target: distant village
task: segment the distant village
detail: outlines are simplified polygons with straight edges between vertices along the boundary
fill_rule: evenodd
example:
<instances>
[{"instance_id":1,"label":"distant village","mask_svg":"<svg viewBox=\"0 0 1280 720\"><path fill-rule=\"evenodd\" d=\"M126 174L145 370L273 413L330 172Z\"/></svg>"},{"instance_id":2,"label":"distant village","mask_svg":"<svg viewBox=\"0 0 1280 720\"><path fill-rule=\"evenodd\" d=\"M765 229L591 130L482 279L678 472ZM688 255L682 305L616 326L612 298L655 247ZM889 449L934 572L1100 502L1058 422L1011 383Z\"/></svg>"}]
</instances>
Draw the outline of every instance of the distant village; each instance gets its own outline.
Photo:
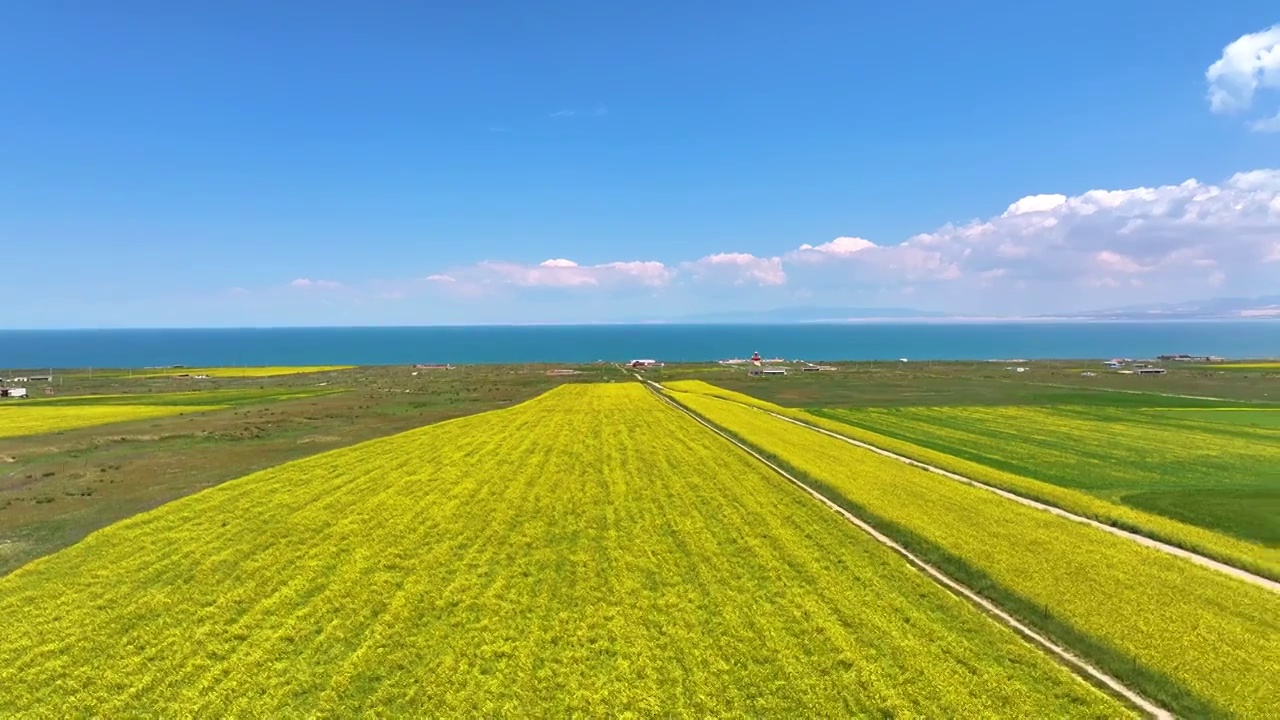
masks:
<instances>
[{"instance_id":1,"label":"distant village","mask_svg":"<svg viewBox=\"0 0 1280 720\"><path fill-rule=\"evenodd\" d=\"M782 358L763 359L759 352L754 352L750 358L745 359L739 358L725 359L717 361L719 365L734 366L742 365L751 367L748 374L752 376L777 376L788 375L789 367L779 367L789 362ZM791 364L798 365L801 372L824 372L837 371L836 367L829 365L821 365L801 360L796 360ZM637 359L630 362L628 366L635 370L664 367L664 363L650 359Z\"/></svg>"}]
</instances>

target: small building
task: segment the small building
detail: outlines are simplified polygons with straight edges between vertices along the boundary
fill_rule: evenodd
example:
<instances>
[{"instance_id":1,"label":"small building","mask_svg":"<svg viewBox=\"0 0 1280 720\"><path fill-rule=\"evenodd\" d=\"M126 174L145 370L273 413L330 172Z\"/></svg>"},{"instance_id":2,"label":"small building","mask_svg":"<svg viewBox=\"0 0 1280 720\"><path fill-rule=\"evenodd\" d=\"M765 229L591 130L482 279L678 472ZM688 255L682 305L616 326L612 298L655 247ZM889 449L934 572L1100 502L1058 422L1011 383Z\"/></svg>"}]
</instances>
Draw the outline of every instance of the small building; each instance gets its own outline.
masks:
<instances>
[{"instance_id":1,"label":"small building","mask_svg":"<svg viewBox=\"0 0 1280 720\"><path fill-rule=\"evenodd\" d=\"M630 367L635 368L662 367L664 364L652 359L636 359L629 363Z\"/></svg>"},{"instance_id":2,"label":"small building","mask_svg":"<svg viewBox=\"0 0 1280 720\"><path fill-rule=\"evenodd\" d=\"M1136 370L1137 375L1161 375L1166 373L1166 369L1162 368L1148 367L1143 367Z\"/></svg>"},{"instance_id":3,"label":"small building","mask_svg":"<svg viewBox=\"0 0 1280 720\"><path fill-rule=\"evenodd\" d=\"M28 378L28 381L33 382L53 382L53 375L33 375Z\"/></svg>"},{"instance_id":4,"label":"small building","mask_svg":"<svg viewBox=\"0 0 1280 720\"><path fill-rule=\"evenodd\" d=\"M766 368L760 371L762 375L772 375L776 376L781 375L787 375L787 368Z\"/></svg>"},{"instance_id":5,"label":"small building","mask_svg":"<svg viewBox=\"0 0 1280 720\"><path fill-rule=\"evenodd\" d=\"M0 398L27 398L28 396L27 388L18 388L0 388Z\"/></svg>"}]
</instances>

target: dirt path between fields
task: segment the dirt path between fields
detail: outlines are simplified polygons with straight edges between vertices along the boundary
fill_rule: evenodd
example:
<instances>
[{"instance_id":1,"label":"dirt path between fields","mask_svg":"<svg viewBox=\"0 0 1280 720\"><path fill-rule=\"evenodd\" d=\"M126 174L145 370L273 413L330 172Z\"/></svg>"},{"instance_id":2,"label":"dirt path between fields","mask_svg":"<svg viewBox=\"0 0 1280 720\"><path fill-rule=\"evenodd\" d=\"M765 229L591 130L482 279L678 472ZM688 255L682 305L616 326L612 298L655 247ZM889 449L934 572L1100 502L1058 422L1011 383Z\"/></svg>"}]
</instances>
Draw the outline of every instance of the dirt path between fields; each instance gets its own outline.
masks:
<instances>
[{"instance_id":1,"label":"dirt path between fields","mask_svg":"<svg viewBox=\"0 0 1280 720\"><path fill-rule=\"evenodd\" d=\"M1118 528L1096 520L1073 513L1062 508L1026 497L884 449L796 419L732 400L724 400L809 429L836 439L929 472L988 491L1015 502L1047 512L1066 519L1085 524L1156 550L1185 559L1202 566L1280 594L1280 583L1240 568L1144 535ZM662 390L662 385L651 383Z\"/></svg>"},{"instance_id":2,"label":"dirt path between fields","mask_svg":"<svg viewBox=\"0 0 1280 720\"><path fill-rule=\"evenodd\" d=\"M988 491L1015 502L1047 512L1066 519L1085 524L1140 544L1190 561L1202 566L1275 592L1280 593L1280 583L1231 565L1179 547L1136 533L1118 528L1096 520L1072 513L1059 507L1031 499L997 487L927 464L798 420L757 408L752 408L774 417L815 431L858 447L938 475Z\"/></svg>"},{"instance_id":3,"label":"dirt path between fields","mask_svg":"<svg viewBox=\"0 0 1280 720\"><path fill-rule=\"evenodd\" d=\"M913 566L947 590L968 600L990 616L1049 653L1086 679L1110 690L1150 716L1162 720L1173 720L1173 714L1126 686L1118 680L1015 618L984 597L920 558L890 538L793 476L755 451L665 395L659 383L648 381L637 375L637 379L654 391L658 398L745 452L770 469L811 496L880 543L902 556Z\"/></svg>"}]
</instances>

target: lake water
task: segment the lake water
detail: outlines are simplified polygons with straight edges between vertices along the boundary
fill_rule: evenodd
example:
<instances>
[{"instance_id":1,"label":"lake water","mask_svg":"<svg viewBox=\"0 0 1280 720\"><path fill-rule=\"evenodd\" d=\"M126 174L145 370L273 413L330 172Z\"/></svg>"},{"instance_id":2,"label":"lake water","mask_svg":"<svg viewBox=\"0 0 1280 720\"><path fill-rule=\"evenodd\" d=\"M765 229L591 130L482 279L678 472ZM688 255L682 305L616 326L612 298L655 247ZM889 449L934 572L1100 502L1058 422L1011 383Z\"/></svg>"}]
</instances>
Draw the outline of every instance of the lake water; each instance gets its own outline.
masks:
<instances>
[{"instance_id":1,"label":"lake water","mask_svg":"<svg viewBox=\"0 0 1280 720\"><path fill-rule=\"evenodd\" d=\"M1012 359L1147 357L1167 353L1209 354L1232 358L1280 356L1280 321L1166 322L950 323L878 323L763 325L644 325L226 329L71 330L0 330L0 368L141 367L180 364L192 366L439 363L491 363L625 361L639 357L668 361L699 361L748 356L756 350L765 356L807 360L950 359Z\"/></svg>"}]
</instances>

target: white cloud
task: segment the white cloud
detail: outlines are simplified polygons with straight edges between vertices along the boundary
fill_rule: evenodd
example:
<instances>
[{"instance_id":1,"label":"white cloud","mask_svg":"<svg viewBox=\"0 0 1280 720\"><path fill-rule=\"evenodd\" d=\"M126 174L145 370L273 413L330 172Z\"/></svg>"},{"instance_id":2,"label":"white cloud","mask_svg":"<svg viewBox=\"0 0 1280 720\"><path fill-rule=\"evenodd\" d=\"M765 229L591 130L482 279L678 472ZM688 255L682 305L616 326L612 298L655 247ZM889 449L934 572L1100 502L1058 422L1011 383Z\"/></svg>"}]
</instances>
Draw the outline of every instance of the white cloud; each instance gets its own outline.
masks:
<instances>
[{"instance_id":1,"label":"white cloud","mask_svg":"<svg viewBox=\"0 0 1280 720\"><path fill-rule=\"evenodd\" d=\"M942 279L953 279L959 276L959 268L945 259L942 253L928 247L932 240L930 236L919 236L895 246L880 246L868 240L854 237L839 237L827 243L815 246L804 244L786 257L789 261L810 266L831 263L853 263L867 270L871 274L865 279L886 278L892 277L913 280Z\"/></svg>"},{"instance_id":2,"label":"white cloud","mask_svg":"<svg viewBox=\"0 0 1280 720\"><path fill-rule=\"evenodd\" d=\"M807 244L800 245L799 251L806 253L806 257L817 258L816 254L846 257L877 246L874 242L858 237L838 237L831 241L815 246Z\"/></svg>"},{"instance_id":3,"label":"white cloud","mask_svg":"<svg viewBox=\"0 0 1280 720\"><path fill-rule=\"evenodd\" d=\"M290 286L296 288L304 288L326 290L337 289L343 287L341 282L319 279L298 278L290 282Z\"/></svg>"},{"instance_id":4,"label":"white cloud","mask_svg":"<svg viewBox=\"0 0 1280 720\"><path fill-rule=\"evenodd\" d=\"M1006 269L1005 277L1038 280L1085 280L1145 273L1175 275L1182 269L1222 266L1224 271L1265 261L1280 237L1280 170L1263 169L1235 174L1221 186L1203 184L1193 179L1176 185L1115 190L1092 190L1073 197L1058 195L1031 195L1012 204L1000 216L958 227L947 225L934 232L915 236L893 249L900 253L911 247L919 251L917 267L955 268L959 275L978 275L996 268Z\"/></svg>"},{"instance_id":5,"label":"white cloud","mask_svg":"<svg viewBox=\"0 0 1280 720\"><path fill-rule=\"evenodd\" d=\"M765 286L773 286L785 284L787 277L780 257L761 258L747 253L730 252L710 255L695 261L682 264L681 268L692 275L695 279L705 281L728 281L735 285L750 284Z\"/></svg>"},{"instance_id":6,"label":"white cloud","mask_svg":"<svg viewBox=\"0 0 1280 720\"><path fill-rule=\"evenodd\" d=\"M532 267L515 263L487 261L481 263L475 267L480 275L523 287L548 287L571 288L575 287L636 285L650 287L662 287L669 283L675 272L658 261L638 261L616 262L585 266L564 258L553 258Z\"/></svg>"},{"instance_id":7,"label":"white cloud","mask_svg":"<svg viewBox=\"0 0 1280 720\"><path fill-rule=\"evenodd\" d=\"M1277 113L1274 117L1252 121L1249 124L1249 128L1255 132L1280 132L1280 113Z\"/></svg>"},{"instance_id":8,"label":"white cloud","mask_svg":"<svg viewBox=\"0 0 1280 720\"><path fill-rule=\"evenodd\" d=\"M1234 188L1247 191L1270 191L1280 196L1280 169L1263 169L1236 173L1228 180L1227 185ZM1276 210L1280 210L1280 206L1276 206Z\"/></svg>"},{"instance_id":9,"label":"white cloud","mask_svg":"<svg viewBox=\"0 0 1280 720\"><path fill-rule=\"evenodd\" d=\"M1225 114L1250 110L1259 91L1266 89L1280 89L1280 24L1261 31L1244 35L1225 47L1222 56L1207 69L1206 78L1209 84L1208 98L1212 112ZM1250 124L1252 129L1265 132L1280 129L1280 115L1273 119L1256 121Z\"/></svg>"},{"instance_id":10,"label":"white cloud","mask_svg":"<svg viewBox=\"0 0 1280 720\"><path fill-rule=\"evenodd\" d=\"M1178 184L1120 189L1096 189L1076 194L1034 194L1015 200L989 217L940 227L890 244L850 235L815 244L803 243L790 252L768 257L729 251L682 262L629 260L585 265L558 255L534 264L490 260L414 279L344 286L334 281L298 278L290 286L313 290L340 288L351 296L390 297L397 292L407 298L428 292L500 303L529 289L561 289L564 293L529 294L531 303L577 303L579 297L591 297L590 307L603 313L611 300L642 291L654 302L681 306L713 297L772 302L750 294L751 287L787 287L786 298L810 296L825 302L894 303L906 287L914 288L913 302L932 309L970 311L980 301L996 312L1047 311L1134 302L1184 300L1220 286L1235 294L1267 294L1280 286L1280 169L1260 169L1237 173L1215 185L1192 179Z\"/></svg>"},{"instance_id":11,"label":"white cloud","mask_svg":"<svg viewBox=\"0 0 1280 720\"><path fill-rule=\"evenodd\" d=\"M1067 200L1066 196L1059 194L1039 194L1025 197L1011 204L1000 217L1009 217L1031 213L1044 212L1052 210L1064 204Z\"/></svg>"},{"instance_id":12,"label":"white cloud","mask_svg":"<svg viewBox=\"0 0 1280 720\"><path fill-rule=\"evenodd\" d=\"M1132 258L1117 252L1109 250L1102 250L1095 254L1094 258L1098 266L1104 271L1125 274L1141 273L1149 271L1151 267L1143 266Z\"/></svg>"},{"instance_id":13,"label":"white cloud","mask_svg":"<svg viewBox=\"0 0 1280 720\"><path fill-rule=\"evenodd\" d=\"M550 113L549 117L555 118L564 117L570 117L576 115L576 110L572 109L563 109L558 111Z\"/></svg>"}]
</instances>

